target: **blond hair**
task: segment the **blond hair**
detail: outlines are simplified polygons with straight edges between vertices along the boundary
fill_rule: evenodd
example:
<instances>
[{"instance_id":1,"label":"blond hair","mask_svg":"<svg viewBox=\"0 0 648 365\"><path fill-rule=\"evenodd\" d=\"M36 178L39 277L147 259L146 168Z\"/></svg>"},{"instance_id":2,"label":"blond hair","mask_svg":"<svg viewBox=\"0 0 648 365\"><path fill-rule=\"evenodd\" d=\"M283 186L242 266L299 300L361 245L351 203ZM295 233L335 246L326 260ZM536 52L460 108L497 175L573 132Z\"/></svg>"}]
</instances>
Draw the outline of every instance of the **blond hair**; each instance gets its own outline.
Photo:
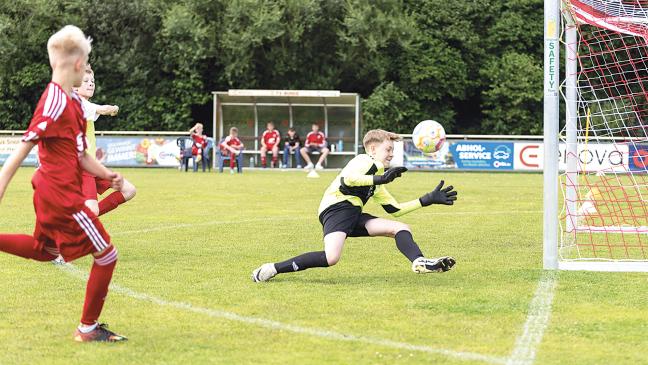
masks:
<instances>
[{"instance_id":1,"label":"blond hair","mask_svg":"<svg viewBox=\"0 0 648 365\"><path fill-rule=\"evenodd\" d=\"M386 131L381 129L375 129L367 132L363 139L363 145L366 150L368 147L375 144L379 144L387 140L394 141L400 141L401 137L395 133Z\"/></svg>"},{"instance_id":2,"label":"blond hair","mask_svg":"<svg viewBox=\"0 0 648 365\"><path fill-rule=\"evenodd\" d=\"M95 76L94 75L94 72L90 64L88 62L85 67L85 73L91 75Z\"/></svg>"},{"instance_id":3,"label":"blond hair","mask_svg":"<svg viewBox=\"0 0 648 365\"><path fill-rule=\"evenodd\" d=\"M54 68L57 64L63 62L75 61L79 57L87 57L91 51L91 38L85 36L83 32L78 27L71 25L67 25L61 29L49 38L47 45L48 54L51 66Z\"/></svg>"},{"instance_id":4,"label":"blond hair","mask_svg":"<svg viewBox=\"0 0 648 365\"><path fill-rule=\"evenodd\" d=\"M230 134L234 132L238 133L238 128L236 127L231 127L230 130Z\"/></svg>"}]
</instances>

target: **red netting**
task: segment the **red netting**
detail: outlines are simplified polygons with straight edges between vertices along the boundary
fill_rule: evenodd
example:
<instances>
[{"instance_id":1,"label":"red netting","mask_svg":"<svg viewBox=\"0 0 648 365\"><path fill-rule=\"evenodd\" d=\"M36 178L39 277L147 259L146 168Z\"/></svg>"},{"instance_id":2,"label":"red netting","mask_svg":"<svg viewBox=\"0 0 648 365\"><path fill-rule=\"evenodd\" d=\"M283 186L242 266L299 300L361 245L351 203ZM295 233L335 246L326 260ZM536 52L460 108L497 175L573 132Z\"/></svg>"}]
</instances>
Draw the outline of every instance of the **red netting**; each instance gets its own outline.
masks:
<instances>
[{"instance_id":1,"label":"red netting","mask_svg":"<svg viewBox=\"0 0 648 365\"><path fill-rule=\"evenodd\" d=\"M648 122L648 14L648 1L614 1L572 0L565 3L565 13L577 22L578 43L574 45L565 45L576 50L578 67L577 80L578 102L578 145L575 152L567 153L567 159L574 158L578 166L578 176L564 174L561 181L564 194L564 215L561 254L564 259L597 259L648 260Z\"/></svg>"}]
</instances>

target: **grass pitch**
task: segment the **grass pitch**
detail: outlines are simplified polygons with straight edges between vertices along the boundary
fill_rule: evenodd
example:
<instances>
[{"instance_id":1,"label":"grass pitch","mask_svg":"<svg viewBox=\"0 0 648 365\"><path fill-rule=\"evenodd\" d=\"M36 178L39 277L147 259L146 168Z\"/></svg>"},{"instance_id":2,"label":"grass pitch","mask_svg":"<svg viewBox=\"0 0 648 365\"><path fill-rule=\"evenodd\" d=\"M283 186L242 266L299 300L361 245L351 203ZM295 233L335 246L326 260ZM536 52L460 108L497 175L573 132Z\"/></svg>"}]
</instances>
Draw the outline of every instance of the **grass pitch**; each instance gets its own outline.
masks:
<instances>
[{"instance_id":1,"label":"grass pitch","mask_svg":"<svg viewBox=\"0 0 648 365\"><path fill-rule=\"evenodd\" d=\"M113 282L118 286L109 294L101 320L131 340L123 344L76 344L71 337L80 316L90 259L78 260L71 269L0 255L0 364L404 364L463 364L506 363L527 318L529 305L542 274L542 176L535 174L443 173L407 173L388 187L398 200L410 200L432 189L442 177L460 192L456 206L424 208L399 219L411 225L415 238L427 256L453 255L458 263L448 274L418 275L411 272L409 262L398 252L391 238L348 239L341 262L335 267L278 276L269 283L251 283L250 272L261 263L282 260L303 252L322 249L322 232L317 217L318 200L335 173L323 172L320 179L307 179L303 172L247 171L242 175L190 173L157 169L125 169L121 171L139 188L137 198L101 219L121 252ZM648 321L647 278L646 274L560 272L550 320L534 362L538 364L646 364ZM29 180L34 169L21 168L0 206L0 232L31 233L34 219ZM388 215L370 202L367 211L380 216ZM487 360L474 359L460 354L479 354Z\"/></svg>"}]
</instances>

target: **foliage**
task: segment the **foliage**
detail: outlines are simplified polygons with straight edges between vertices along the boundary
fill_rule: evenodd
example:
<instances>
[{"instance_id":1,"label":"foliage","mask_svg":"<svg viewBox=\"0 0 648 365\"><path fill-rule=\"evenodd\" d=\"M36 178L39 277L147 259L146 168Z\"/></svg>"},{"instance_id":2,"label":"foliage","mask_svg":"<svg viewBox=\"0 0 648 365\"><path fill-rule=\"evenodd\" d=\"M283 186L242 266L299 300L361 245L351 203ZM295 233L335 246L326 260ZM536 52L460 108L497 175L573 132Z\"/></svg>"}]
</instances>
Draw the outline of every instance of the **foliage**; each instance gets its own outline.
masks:
<instances>
[{"instance_id":1,"label":"foliage","mask_svg":"<svg viewBox=\"0 0 648 365\"><path fill-rule=\"evenodd\" d=\"M64 24L76 24L94 39L91 58L97 81L96 102L118 104L121 108L119 117L99 121L99 129L144 130L185 130L197 119L210 120L211 91L232 88L310 89L332 89L360 93L364 100L365 128L382 127L407 133L421 119L439 119L449 132L514 133L537 133L534 123L540 123L541 88L534 78L541 61L542 23L542 0L485 1L407 0L398 1L340 0L233 0L137 1L104 0L20 0L0 2L0 129L25 129L36 102L49 78L49 67L45 46L49 36ZM500 66L506 67L510 74L492 73ZM527 75L525 69L515 67L531 67L533 75ZM521 114L524 120L523 126L516 120Z\"/></svg>"}]
</instances>

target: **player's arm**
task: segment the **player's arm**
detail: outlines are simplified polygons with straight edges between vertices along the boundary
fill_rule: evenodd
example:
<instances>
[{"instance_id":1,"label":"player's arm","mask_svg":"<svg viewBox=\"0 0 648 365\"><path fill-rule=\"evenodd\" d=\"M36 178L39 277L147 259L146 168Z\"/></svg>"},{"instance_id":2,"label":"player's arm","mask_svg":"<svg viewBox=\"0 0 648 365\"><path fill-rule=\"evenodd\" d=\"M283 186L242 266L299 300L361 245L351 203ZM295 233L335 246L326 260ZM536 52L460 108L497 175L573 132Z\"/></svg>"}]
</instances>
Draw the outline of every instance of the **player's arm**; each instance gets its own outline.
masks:
<instances>
[{"instance_id":1,"label":"player's arm","mask_svg":"<svg viewBox=\"0 0 648 365\"><path fill-rule=\"evenodd\" d=\"M373 196L373 200L377 203L388 213L396 217L406 214L410 212L418 209L422 207L422 205L419 199L415 199L404 203L399 203L388 191L384 185L379 185L376 189Z\"/></svg>"},{"instance_id":2,"label":"player's arm","mask_svg":"<svg viewBox=\"0 0 648 365\"><path fill-rule=\"evenodd\" d=\"M11 154L2 167L0 171L0 200L1 200L10 182L18 168L29 153L35 145L33 142L28 141L24 141L19 144L17 149Z\"/></svg>"},{"instance_id":3,"label":"player's arm","mask_svg":"<svg viewBox=\"0 0 648 365\"><path fill-rule=\"evenodd\" d=\"M457 199L457 191L453 191L453 186L450 186L443 188L444 181L442 180L432 192L428 193L417 199L403 203L399 203L388 191L385 186L378 186L373 197L376 202L382 206L384 210L392 215L397 217L405 214L420 208L434 204L453 205L455 200Z\"/></svg>"},{"instance_id":4,"label":"player's arm","mask_svg":"<svg viewBox=\"0 0 648 365\"><path fill-rule=\"evenodd\" d=\"M381 185L386 184L391 182L402 175L402 173L406 172L408 168L402 167L394 167L389 169L382 175L366 175L366 171L369 169L364 169L365 173L359 172L363 170L361 170L357 173L352 172L342 178L342 182L343 184L351 187L356 186L362 186Z\"/></svg>"},{"instance_id":5,"label":"player's arm","mask_svg":"<svg viewBox=\"0 0 648 365\"><path fill-rule=\"evenodd\" d=\"M104 115L108 115L113 116L117 115L119 111L119 107L115 105L98 105L96 111L97 114Z\"/></svg>"},{"instance_id":6,"label":"player's arm","mask_svg":"<svg viewBox=\"0 0 648 365\"><path fill-rule=\"evenodd\" d=\"M80 158L80 162L82 169L88 172L93 175L105 180L110 180L112 184L113 189L117 190L121 190L123 182L123 178L120 173L114 172L108 169L100 163L93 158L86 154L82 154Z\"/></svg>"}]
</instances>

